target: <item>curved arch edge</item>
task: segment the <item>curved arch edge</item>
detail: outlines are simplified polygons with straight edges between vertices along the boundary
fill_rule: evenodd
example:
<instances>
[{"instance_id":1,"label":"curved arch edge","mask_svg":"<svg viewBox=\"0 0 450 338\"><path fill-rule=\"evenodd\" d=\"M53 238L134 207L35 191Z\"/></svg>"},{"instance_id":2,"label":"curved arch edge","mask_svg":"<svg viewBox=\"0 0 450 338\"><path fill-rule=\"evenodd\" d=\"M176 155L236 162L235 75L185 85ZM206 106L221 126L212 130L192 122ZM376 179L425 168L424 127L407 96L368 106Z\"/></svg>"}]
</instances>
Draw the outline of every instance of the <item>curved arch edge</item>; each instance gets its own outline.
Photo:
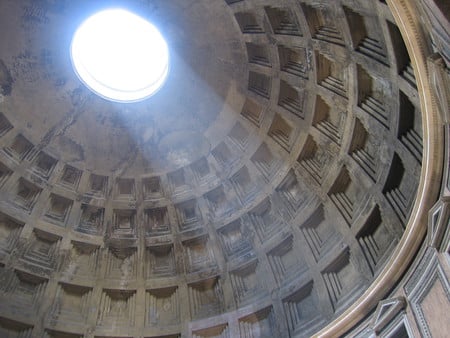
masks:
<instances>
[{"instance_id":1,"label":"curved arch edge","mask_svg":"<svg viewBox=\"0 0 450 338\"><path fill-rule=\"evenodd\" d=\"M426 58L432 53L424 43L426 41L420 25L419 15L412 0L387 0L388 5L400 30L411 58L411 62L415 72L422 113L424 143L422 168L417 196L414 205L412 214L409 220L402 238L384 269L362 296L342 314L332 322L313 336L316 337L335 337L343 335L350 330L360 321L365 318L400 280L414 258L424 240L427 229L428 212L437 200L440 188L440 182L442 175L442 170L444 154L444 138L441 119L434 97L429 77L429 71Z\"/></svg>"}]
</instances>

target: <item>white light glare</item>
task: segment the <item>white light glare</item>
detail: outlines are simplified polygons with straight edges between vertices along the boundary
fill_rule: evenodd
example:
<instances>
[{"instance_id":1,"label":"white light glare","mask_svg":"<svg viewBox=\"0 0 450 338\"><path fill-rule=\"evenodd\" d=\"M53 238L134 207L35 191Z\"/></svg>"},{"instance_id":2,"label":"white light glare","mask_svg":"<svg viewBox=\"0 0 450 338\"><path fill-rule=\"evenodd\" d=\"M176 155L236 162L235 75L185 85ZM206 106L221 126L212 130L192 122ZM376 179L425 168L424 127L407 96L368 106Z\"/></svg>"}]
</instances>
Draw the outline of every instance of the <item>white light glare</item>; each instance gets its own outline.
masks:
<instances>
[{"instance_id":1,"label":"white light glare","mask_svg":"<svg viewBox=\"0 0 450 338\"><path fill-rule=\"evenodd\" d=\"M109 9L95 14L83 22L76 32L72 40L71 51L72 61L77 74L86 85L100 96L113 101L130 102L142 100L154 94L163 84L168 74L169 64L169 54L167 45L161 34L151 23L140 17L123 9Z\"/></svg>"}]
</instances>

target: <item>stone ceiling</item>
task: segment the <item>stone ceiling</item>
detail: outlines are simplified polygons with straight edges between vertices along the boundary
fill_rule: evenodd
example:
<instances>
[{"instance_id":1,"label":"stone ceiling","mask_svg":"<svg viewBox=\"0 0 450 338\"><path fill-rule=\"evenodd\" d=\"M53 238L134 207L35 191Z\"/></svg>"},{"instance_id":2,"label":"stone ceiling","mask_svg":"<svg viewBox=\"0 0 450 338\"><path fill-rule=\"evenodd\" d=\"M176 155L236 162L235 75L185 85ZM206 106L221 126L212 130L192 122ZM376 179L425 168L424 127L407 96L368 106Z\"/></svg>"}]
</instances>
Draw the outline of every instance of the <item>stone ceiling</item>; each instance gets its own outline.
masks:
<instances>
[{"instance_id":1,"label":"stone ceiling","mask_svg":"<svg viewBox=\"0 0 450 338\"><path fill-rule=\"evenodd\" d=\"M114 1L114 5L126 7L152 21L167 39L171 54L171 69L165 88L146 101L130 104L113 103L96 96L83 86L72 69L69 48L74 30L88 15L112 3L103 1L4 0L0 4L0 263L1 331L33 336L66 337L228 337L309 336L339 316L371 285L386 263L405 230L417 192L422 160L422 121L417 86L408 54L392 15L384 1L304 1L232 0Z\"/></svg>"}]
</instances>

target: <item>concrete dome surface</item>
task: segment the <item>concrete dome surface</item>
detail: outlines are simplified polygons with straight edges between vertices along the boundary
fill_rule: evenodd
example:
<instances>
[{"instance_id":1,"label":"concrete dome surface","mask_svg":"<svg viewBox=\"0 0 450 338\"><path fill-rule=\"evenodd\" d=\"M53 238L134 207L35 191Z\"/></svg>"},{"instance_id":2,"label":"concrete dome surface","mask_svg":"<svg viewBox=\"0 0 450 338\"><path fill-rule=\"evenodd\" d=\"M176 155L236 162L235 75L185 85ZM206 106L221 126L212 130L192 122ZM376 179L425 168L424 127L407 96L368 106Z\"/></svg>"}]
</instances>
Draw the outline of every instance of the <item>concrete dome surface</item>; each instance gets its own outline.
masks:
<instances>
[{"instance_id":1,"label":"concrete dome surface","mask_svg":"<svg viewBox=\"0 0 450 338\"><path fill-rule=\"evenodd\" d=\"M450 213L449 142L449 8L443 1L287 0L182 0L64 1L0 0L0 337L283 337L336 336L383 337L444 336L448 326L443 318L450 308L448 219ZM76 28L95 12L110 8L123 8L154 24L168 42L171 69L162 88L149 98L131 103L109 101L90 90L78 77L72 66L70 47Z\"/></svg>"}]
</instances>

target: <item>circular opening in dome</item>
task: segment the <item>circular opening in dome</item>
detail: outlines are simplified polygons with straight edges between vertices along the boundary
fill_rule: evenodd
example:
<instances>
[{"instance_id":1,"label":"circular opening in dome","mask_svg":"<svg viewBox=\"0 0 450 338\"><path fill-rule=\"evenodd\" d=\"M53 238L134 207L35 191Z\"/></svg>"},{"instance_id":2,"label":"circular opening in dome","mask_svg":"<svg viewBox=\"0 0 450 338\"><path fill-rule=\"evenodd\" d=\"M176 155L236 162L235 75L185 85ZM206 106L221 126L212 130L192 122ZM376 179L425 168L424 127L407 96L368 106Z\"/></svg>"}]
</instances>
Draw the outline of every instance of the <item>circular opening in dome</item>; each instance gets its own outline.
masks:
<instances>
[{"instance_id":1,"label":"circular opening in dome","mask_svg":"<svg viewBox=\"0 0 450 338\"><path fill-rule=\"evenodd\" d=\"M97 94L112 101L129 102L139 101L147 98L154 94L162 87L168 74L169 66L169 54L167 44L158 29L148 21L128 11L121 9L110 9L96 13L84 21L77 30L74 35L71 46L71 57L75 71L84 84Z\"/></svg>"}]
</instances>

